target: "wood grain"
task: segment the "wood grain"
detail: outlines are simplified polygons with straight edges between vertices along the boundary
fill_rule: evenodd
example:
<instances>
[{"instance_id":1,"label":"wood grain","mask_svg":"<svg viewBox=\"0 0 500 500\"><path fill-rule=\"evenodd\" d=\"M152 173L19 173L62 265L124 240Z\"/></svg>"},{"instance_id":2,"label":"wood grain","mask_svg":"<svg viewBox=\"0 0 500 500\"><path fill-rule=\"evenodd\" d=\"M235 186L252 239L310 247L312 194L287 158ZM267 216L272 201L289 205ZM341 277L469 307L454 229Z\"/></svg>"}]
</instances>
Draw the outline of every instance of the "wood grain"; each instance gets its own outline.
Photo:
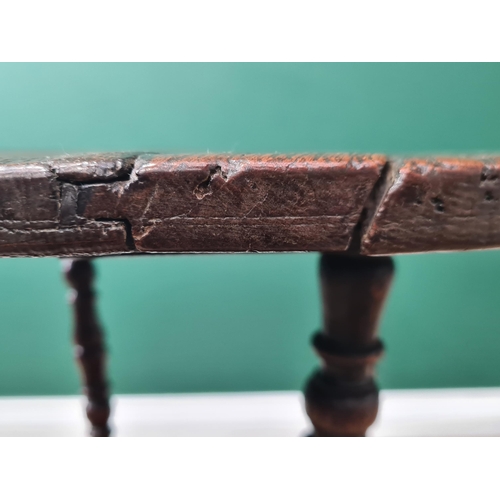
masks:
<instances>
[{"instance_id":1,"label":"wood grain","mask_svg":"<svg viewBox=\"0 0 500 500\"><path fill-rule=\"evenodd\" d=\"M83 186L79 200L79 216L88 219L124 219L129 220L136 249L141 252L245 252L346 250L365 203L380 175L386 160L382 157L354 157L338 155L325 157L303 156L245 156L239 157L217 156L195 157L143 156L138 158L130 180L121 184L95 185Z\"/></svg>"},{"instance_id":2,"label":"wood grain","mask_svg":"<svg viewBox=\"0 0 500 500\"><path fill-rule=\"evenodd\" d=\"M456 251L500 247L500 159L496 158L474 159L458 158L437 158L427 160L417 158L393 163L392 179L382 196L363 239L362 246L363 253L372 255L438 251Z\"/></svg>"},{"instance_id":3,"label":"wood grain","mask_svg":"<svg viewBox=\"0 0 500 500\"><path fill-rule=\"evenodd\" d=\"M101 221L80 219L75 212L80 182L111 182L128 174L133 166L133 158L128 155L99 154L82 157L74 157L6 160L0 161L0 256L83 256L127 253L131 251L127 238L126 222L117 220Z\"/></svg>"},{"instance_id":4,"label":"wood grain","mask_svg":"<svg viewBox=\"0 0 500 500\"><path fill-rule=\"evenodd\" d=\"M469 158L395 159L379 155L218 155L180 156L144 154L100 154L0 161L0 256L87 256L147 253L269 252L316 251L369 255L388 255L402 253L465 250L500 247L500 159L492 157Z\"/></svg>"},{"instance_id":5,"label":"wood grain","mask_svg":"<svg viewBox=\"0 0 500 500\"><path fill-rule=\"evenodd\" d=\"M355 156L341 155L319 156L215 156L101 155L82 158L49 159L18 164L15 171L4 166L4 197L1 203L8 208L12 206L19 223L10 235L6 233L13 222L10 212L1 211L0 228L6 235L0 242L0 255L99 255L134 252L160 253L179 252L206 252L343 251L348 248L355 228L369 197L383 170L386 160L383 156ZM31 232L37 219L43 219L45 232ZM29 237L22 232L30 229Z\"/></svg>"}]
</instances>

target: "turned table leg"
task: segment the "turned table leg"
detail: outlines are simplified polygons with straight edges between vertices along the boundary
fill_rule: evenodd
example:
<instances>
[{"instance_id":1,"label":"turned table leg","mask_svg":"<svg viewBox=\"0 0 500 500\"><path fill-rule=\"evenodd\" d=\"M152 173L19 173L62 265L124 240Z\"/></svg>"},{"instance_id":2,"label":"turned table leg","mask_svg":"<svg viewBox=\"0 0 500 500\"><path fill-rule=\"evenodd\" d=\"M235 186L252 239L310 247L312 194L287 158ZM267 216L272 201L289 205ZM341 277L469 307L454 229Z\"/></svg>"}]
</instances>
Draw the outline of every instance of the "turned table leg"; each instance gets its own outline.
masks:
<instances>
[{"instance_id":1,"label":"turned table leg","mask_svg":"<svg viewBox=\"0 0 500 500\"><path fill-rule=\"evenodd\" d=\"M63 261L63 265L65 277L71 289L70 302L73 306L75 355L81 370L85 393L88 399L86 413L92 427L90 435L96 437L107 437L110 433L108 422L110 411L108 388L105 373L105 353L102 330L96 317L95 304L95 293L93 288L94 270L91 260L85 259L70 259Z\"/></svg>"},{"instance_id":2,"label":"turned table leg","mask_svg":"<svg viewBox=\"0 0 500 500\"><path fill-rule=\"evenodd\" d=\"M381 341L376 338L378 320L394 274L394 264L390 257L367 257L331 254L323 254L320 261L320 274L324 322L323 331L316 334L312 341L315 350L322 360L322 368L314 373L308 382L305 390L306 410L314 427L316 436L364 436L368 428L375 420L378 408L378 388L373 377L375 364L382 354L383 348Z\"/></svg>"}]
</instances>

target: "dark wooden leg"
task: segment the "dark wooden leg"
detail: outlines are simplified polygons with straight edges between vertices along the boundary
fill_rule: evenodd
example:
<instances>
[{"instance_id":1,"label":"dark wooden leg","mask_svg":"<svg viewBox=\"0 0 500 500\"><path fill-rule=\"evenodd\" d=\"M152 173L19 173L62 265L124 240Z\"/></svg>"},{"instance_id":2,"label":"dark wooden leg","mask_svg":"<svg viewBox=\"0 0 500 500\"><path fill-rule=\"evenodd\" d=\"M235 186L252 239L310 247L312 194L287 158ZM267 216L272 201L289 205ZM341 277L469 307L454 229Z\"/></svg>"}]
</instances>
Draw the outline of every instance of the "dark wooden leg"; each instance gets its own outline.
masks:
<instances>
[{"instance_id":1,"label":"dark wooden leg","mask_svg":"<svg viewBox=\"0 0 500 500\"><path fill-rule=\"evenodd\" d=\"M373 377L375 364L382 354L383 348L381 341L376 338L378 320L394 274L394 264L390 257L367 257L331 254L323 254L320 263L320 273L324 320L323 331L313 337L313 345L322 362L322 367L309 380L305 390L306 410L313 424L316 436L364 436L368 428L375 420L378 408L378 389Z\"/></svg>"},{"instance_id":2,"label":"dark wooden leg","mask_svg":"<svg viewBox=\"0 0 500 500\"><path fill-rule=\"evenodd\" d=\"M93 288L94 270L91 260L85 259L69 259L63 261L64 273L71 290L70 302L73 306L75 355L81 370L85 393L88 399L86 411L89 420L92 426L90 435L96 437L106 437L110 435L110 429L108 423L110 412L108 389L105 373L105 353L102 330L96 317L95 304L95 293Z\"/></svg>"}]
</instances>

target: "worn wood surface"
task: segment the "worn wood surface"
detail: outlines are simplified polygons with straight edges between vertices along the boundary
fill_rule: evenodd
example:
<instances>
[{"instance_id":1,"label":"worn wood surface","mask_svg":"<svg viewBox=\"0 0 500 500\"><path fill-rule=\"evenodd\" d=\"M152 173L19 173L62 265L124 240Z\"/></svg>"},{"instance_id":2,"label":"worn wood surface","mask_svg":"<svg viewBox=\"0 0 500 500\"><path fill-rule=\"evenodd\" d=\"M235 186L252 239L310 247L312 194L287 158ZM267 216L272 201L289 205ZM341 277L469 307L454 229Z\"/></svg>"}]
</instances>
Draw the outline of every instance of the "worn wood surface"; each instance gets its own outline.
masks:
<instances>
[{"instance_id":1,"label":"worn wood surface","mask_svg":"<svg viewBox=\"0 0 500 500\"><path fill-rule=\"evenodd\" d=\"M148 253L231 252L284 252L301 251L344 252L374 255L500 247L500 158L391 159L381 155L363 156L336 155L258 156L231 156L225 155L183 156L123 154L96 154L55 158L0 160L0 256L83 256Z\"/></svg>"},{"instance_id":2,"label":"worn wood surface","mask_svg":"<svg viewBox=\"0 0 500 500\"><path fill-rule=\"evenodd\" d=\"M125 219L129 221L135 248L141 252L245 252L250 251L345 250L365 204L385 164L384 157L355 157L341 156L319 157L299 156L293 157L253 156L232 158L219 156L185 157L143 156L138 159L130 180L118 183L83 186L79 197L79 215L86 219Z\"/></svg>"},{"instance_id":3,"label":"worn wood surface","mask_svg":"<svg viewBox=\"0 0 500 500\"><path fill-rule=\"evenodd\" d=\"M5 160L0 162L0 256L79 256L117 254L131 251L127 241L127 230L123 221L113 220L106 221L84 220L77 216L76 208L80 184L86 182L114 182L130 172L134 162L125 155L113 155L103 154L83 158L71 157L56 159Z\"/></svg>"},{"instance_id":4,"label":"worn wood surface","mask_svg":"<svg viewBox=\"0 0 500 500\"><path fill-rule=\"evenodd\" d=\"M379 204L374 212L363 238L363 252L367 254L390 254L414 252L445 251L453 251L500 247L500 158L473 159L440 158L432 160L413 159L396 162L392 168L384 190L380 195Z\"/></svg>"}]
</instances>

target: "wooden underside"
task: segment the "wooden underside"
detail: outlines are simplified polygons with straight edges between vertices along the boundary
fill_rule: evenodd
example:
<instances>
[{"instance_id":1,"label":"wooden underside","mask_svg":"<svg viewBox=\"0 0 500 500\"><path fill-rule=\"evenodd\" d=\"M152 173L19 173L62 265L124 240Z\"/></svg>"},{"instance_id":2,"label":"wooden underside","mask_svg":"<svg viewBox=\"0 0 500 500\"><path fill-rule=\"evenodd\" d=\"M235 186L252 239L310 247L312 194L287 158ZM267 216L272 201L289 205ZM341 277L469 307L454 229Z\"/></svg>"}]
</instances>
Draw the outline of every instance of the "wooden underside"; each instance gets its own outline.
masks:
<instances>
[{"instance_id":1,"label":"wooden underside","mask_svg":"<svg viewBox=\"0 0 500 500\"><path fill-rule=\"evenodd\" d=\"M391 159L381 155L363 156L336 155L262 156L230 156L226 155L184 156L121 154L97 154L74 157L0 161L0 256L82 256L148 253L277 252L307 251L360 253L366 255L385 255L402 253L467 250L500 247L500 158Z\"/></svg>"}]
</instances>

